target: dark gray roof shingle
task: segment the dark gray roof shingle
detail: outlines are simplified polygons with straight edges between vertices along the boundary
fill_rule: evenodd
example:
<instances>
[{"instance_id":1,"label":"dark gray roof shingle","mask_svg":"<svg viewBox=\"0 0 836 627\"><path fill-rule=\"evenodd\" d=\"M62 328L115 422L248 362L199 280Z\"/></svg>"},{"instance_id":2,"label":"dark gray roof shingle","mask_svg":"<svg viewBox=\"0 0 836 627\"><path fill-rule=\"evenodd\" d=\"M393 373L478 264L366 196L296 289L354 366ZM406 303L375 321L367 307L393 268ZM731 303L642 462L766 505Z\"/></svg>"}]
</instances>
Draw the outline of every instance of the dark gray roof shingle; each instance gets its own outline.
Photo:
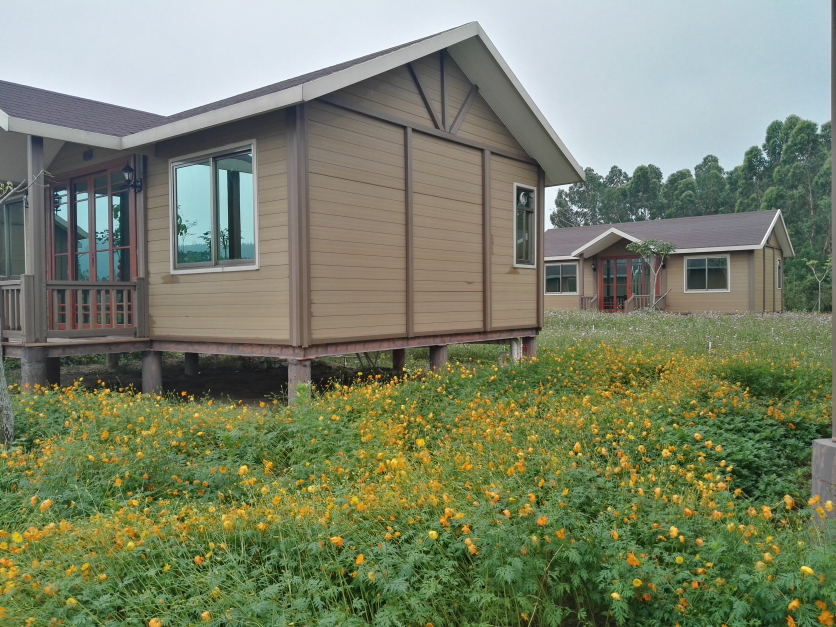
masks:
<instances>
[{"instance_id":1,"label":"dark gray roof shingle","mask_svg":"<svg viewBox=\"0 0 836 627\"><path fill-rule=\"evenodd\" d=\"M0 81L0 109L10 116L64 127L116 136L124 136L273 93L317 79L385 55L449 31L438 33L335 65L240 94L169 116L164 116L18 84Z\"/></svg>"},{"instance_id":2,"label":"dark gray roof shingle","mask_svg":"<svg viewBox=\"0 0 836 627\"><path fill-rule=\"evenodd\" d=\"M679 249L708 248L725 248L743 246L759 246L776 216L777 210L771 210L635 222L595 225L584 227L551 229L545 232L544 257L569 256L576 250L612 228L617 229L642 241L655 238L672 243Z\"/></svg>"}]
</instances>

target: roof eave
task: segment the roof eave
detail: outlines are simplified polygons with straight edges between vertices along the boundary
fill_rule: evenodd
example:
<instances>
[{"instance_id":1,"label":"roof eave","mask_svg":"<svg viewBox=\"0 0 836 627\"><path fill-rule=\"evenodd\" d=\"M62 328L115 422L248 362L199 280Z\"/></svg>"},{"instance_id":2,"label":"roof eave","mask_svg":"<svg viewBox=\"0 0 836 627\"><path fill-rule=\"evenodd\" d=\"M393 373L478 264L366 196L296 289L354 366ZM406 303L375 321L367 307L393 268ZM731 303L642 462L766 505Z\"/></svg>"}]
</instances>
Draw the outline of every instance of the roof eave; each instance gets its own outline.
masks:
<instances>
[{"instance_id":1,"label":"roof eave","mask_svg":"<svg viewBox=\"0 0 836 627\"><path fill-rule=\"evenodd\" d=\"M639 242L639 239L615 228L611 228L588 242L571 253L571 256L576 257L582 254L586 254L586 252L592 250L592 254L596 254L602 250L610 246L620 239L625 239L631 242ZM616 236L612 241L608 241L611 236ZM599 248L597 247L603 242L606 243Z\"/></svg>"},{"instance_id":2,"label":"roof eave","mask_svg":"<svg viewBox=\"0 0 836 627\"><path fill-rule=\"evenodd\" d=\"M122 142L120 137L116 136L76 129L9 116L3 112L0 112L0 127L9 132L14 132L26 135L33 135L62 141L66 141L83 144L90 146L117 149L122 149Z\"/></svg>"}]
</instances>

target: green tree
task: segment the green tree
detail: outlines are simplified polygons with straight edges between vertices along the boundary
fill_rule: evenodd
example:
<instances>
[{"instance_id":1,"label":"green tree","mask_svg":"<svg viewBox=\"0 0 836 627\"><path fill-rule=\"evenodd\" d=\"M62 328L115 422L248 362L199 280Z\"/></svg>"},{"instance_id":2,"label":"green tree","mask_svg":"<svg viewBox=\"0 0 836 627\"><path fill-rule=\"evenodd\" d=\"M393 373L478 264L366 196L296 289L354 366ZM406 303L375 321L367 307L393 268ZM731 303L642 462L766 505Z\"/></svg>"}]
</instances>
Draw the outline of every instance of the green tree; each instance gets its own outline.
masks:
<instances>
[{"instance_id":1,"label":"green tree","mask_svg":"<svg viewBox=\"0 0 836 627\"><path fill-rule=\"evenodd\" d=\"M652 303L649 308L654 311L656 306L662 295L657 299L656 290L657 278L661 268L676 250L676 248L674 244L654 238L644 241L632 242L626 246L628 251L639 254L650 269L651 275L651 295L653 299Z\"/></svg>"}]
</instances>

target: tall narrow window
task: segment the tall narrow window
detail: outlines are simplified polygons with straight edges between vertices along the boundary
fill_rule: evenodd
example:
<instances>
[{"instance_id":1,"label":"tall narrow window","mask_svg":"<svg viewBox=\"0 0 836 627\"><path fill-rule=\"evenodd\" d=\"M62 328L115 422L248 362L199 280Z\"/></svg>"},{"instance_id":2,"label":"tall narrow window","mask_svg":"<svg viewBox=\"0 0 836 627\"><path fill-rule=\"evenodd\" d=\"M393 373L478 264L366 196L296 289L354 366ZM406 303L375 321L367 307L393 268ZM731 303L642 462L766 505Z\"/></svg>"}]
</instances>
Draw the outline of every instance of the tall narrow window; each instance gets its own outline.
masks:
<instances>
[{"instance_id":1,"label":"tall narrow window","mask_svg":"<svg viewBox=\"0 0 836 627\"><path fill-rule=\"evenodd\" d=\"M0 205L0 276L11 277L18 277L25 272L24 221L24 204L22 199L16 199Z\"/></svg>"},{"instance_id":2,"label":"tall narrow window","mask_svg":"<svg viewBox=\"0 0 836 627\"><path fill-rule=\"evenodd\" d=\"M173 163L172 168L174 211L175 267L180 269L255 264L255 218L253 160L252 148L240 150Z\"/></svg>"},{"instance_id":3,"label":"tall narrow window","mask_svg":"<svg viewBox=\"0 0 836 627\"><path fill-rule=\"evenodd\" d=\"M776 279L777 285L777 289L783 289L783 262L782 258L778 258L777 261Z\"/></svg>"},{"instance_id":4,"label":"tall narrow window","mask_svg":"<svg viewBox=\"0 0 836 627\"><path fill-rule=\"evenodd\" d=\"M515 205L515 265L532 266L536 265L535 258L535 247L534 243L536 223L535 212L536 206L534 189L516 185L514 189Z\"/></svg>"}]
</instances>

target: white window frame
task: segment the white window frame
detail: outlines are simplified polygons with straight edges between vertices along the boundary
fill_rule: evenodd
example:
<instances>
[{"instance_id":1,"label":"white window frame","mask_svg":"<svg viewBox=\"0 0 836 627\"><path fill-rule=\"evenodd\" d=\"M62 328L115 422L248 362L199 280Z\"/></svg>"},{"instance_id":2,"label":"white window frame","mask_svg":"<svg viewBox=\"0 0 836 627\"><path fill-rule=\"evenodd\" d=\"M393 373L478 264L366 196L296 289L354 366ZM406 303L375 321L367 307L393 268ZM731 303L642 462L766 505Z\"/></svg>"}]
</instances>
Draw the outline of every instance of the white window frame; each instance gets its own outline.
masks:
<instances>
[{"instance_id":1,"label":"white window frame","mask_svg":"<svg viewBox=\"0 0 836 627\"><path fill-rule=\"evenodd\" d=\"M577 296L579 293L577 286L580 279L579 272L579 263L576 261L565 261L561 262L546 262L544 265L544 295L553 296ZM572 292L549 292L546 290L547 280L546 268L553 266L561 266L564 265L574 265L576 269L576 291Z\"/></svg>"},{"instance_id":2,"label":"white window frame","mask_svg":"<svg viewBox=\"0 0 836 627\"><path fill-rule=\"evenodd\" d=\"M704 255L689 255L684 257L683 266L683 289L684 293L698 294L715 293L726 293L731 291L731 271L730 254L708 254ZM687 272L689 259L709 259L711 258L725 258L727 262L727 289L721 289L689 290L687 286Z\"/></svg>"},{"instance_id":3,"label":"white window frame","mask_svg":"<svg viewBox=\"0 0 836 627\"><path fill-rule=\"evenodd\" d=\"M512 257L513 267L518 268L537 269L537 230L539 222L538 217L538 209L537 186L533 185L523 184L514 182L513 185L512 208L512 230L513 234L512 245ZM535 262L531 265L518 263L516 258L517 224L516 216L517 208L517 192L518 188L523 188L527 191L531 191L534 202L532 232L532 258Z\"/></svg>"},{"instance_id":4,"label":"white window frame","mask_svg":"<svg viewBox=\"0 0 836 627\"><path fill-rule=\"evenodd\" d=\"M783 258L779 256L776 259L776 289L782 290L783 286Z\"/></svg>"},{"instance_id":5,"label":"white window frame","mask_svg":"<svg viewBox=\"0 0 836 627\"><path fill-rule=\"evenodd\" d=\"M25 245L25 235L27 224L27 216L26 218L27 208L28 196L25 192L24 194L16 194L5 199L0 205L0 212L2 212L2 217L4 225L4 236L5 240L4 245L6 258L5 263L7 273L11 269L12 237L8 225L8 215L7 206L19 202L23 202L24 228L24 242L20 242L20 245ZM8 274L0 276L4 276L8 279L15 277L19 278L21 276Z\"/></svg>"},{"instance_id":6,"label":"white window frame","mask_svg":"<svg viewBox=\"0 0 836 627\"><path fill-rule=\"evenodd\" d=\"M228 272L250 271L259 270L260 266L259 251L259 222L257 145L256 139L252 139L207 150L187 154L170 159L168 163L169 190L170 236L170 274L177 275ZM174 174L176 167L196 161L248 149L252 151L253 182L253 217L254 239L254 257L252 263L241 263L195 267L184 267L178 268L176 264L177 250L176 224L177 219L176 200L176 180ZM214 206L212 206L212 220L216 219ZM214 190L210 197L214 198Z\"/></svg>"}]
</instances>

